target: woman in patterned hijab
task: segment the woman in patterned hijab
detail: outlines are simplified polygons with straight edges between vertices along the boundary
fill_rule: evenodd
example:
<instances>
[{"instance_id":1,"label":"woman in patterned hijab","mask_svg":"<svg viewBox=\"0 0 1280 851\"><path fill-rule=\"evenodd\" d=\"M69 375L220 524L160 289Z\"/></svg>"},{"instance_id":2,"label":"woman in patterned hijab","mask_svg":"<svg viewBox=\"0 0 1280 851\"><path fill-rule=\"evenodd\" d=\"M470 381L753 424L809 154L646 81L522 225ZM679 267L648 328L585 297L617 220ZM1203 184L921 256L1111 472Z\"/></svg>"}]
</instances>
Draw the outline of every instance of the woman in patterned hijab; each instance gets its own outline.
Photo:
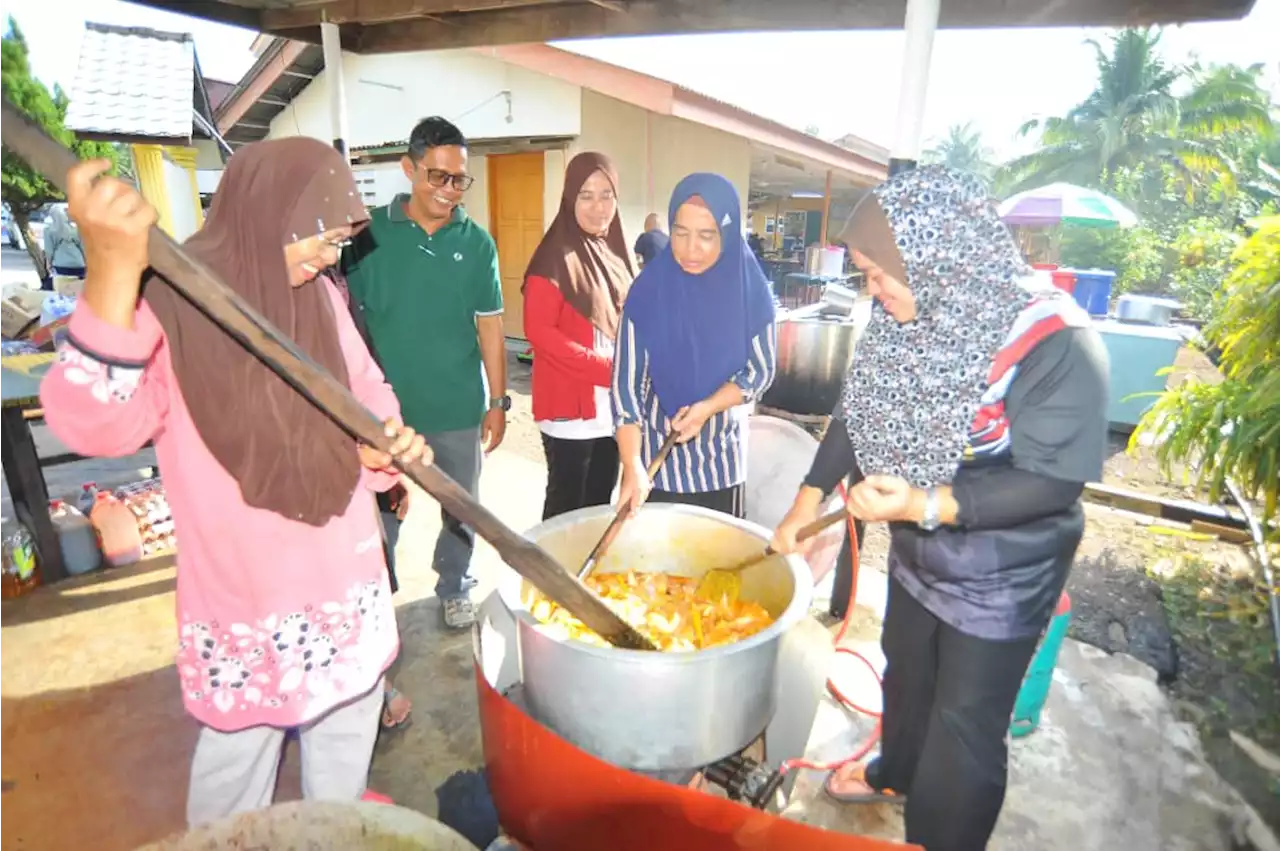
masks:
<instances>
[{"instance_id":1,"label":"woman in patterned hijab","mask_svg":"<svg viewBox=\"0 0 1280 851\"><path fill-rule=\"evenodd\" d=\"M776 532L772 545L781 552L794 551L796 530L811 520L842 478L850 482L846 503L852 520L890 523L889 586L882 641L886 659L882 748L878 758L833 772L825 788L835 799L852 803L892 801L905 804L906 840L934 851L978 851L985 847L1003 803L1007 757L1005 738L1022 677L1059 600L1084 525L1079 500L1085 482L1100 478L1106 446L1106 359L1087 315L1064 292L1038 288L980 179L939 166L897 174L856 208L843 235L876 303L833 420L793 507ZM848 605L850 572L840 571L831 613L843 617Z\"/></svg>"}]
</instances>

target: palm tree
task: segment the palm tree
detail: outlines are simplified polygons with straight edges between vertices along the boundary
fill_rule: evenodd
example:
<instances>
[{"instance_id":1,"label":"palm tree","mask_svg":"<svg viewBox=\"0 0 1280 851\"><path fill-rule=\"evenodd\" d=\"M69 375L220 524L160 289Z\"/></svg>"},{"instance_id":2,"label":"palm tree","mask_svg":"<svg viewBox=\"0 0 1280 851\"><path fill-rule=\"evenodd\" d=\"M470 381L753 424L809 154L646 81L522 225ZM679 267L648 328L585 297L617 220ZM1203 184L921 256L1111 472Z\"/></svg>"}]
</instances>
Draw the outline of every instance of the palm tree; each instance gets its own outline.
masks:
<instances>
[{"instance_id":1,"label":"palm tree","mask_svg":"<svg viewBox=\"0 0 1280 851\"><path fill-rule=\"evenodd\" d=\"M1215 66L1170 67L1159 54L1160 31L1156 29L1126 29L1112 36L1109 51L1096 41L1090 41L1096 55L1098 82L1093 92L1065 116L1029 122L1021 129L1024 134L1040 130L1042 149L1004 165L1000 181L1016 191L1059 180L1104 189L1107 176L1121 170L1155 166L1148 171L1155 176L1169 166L1189 192L1210 183L1234 183L1236 165L1215 140L1220 134L1247 131L1270 134L1272 125L1269 97L1258 83L1261 67ZM1174 89L1182 81L1190 85L1184 95L1176 95Z\"/></svg>"},{"instance_id":2,"label":"palm tree","mask_svg":"<svg viewBox=\"0 0 1280 851\"><path fill-rule=\"evenodd\" d=\"M947 135L925 152L923 158L926 162L942 164L952 168L967 171L984 176L989 175L992 169L991 157L993 152L984 144L980 131L972 127L972 121L961 125L952 125L948 130Z\"/></svg>"}]
</instances>

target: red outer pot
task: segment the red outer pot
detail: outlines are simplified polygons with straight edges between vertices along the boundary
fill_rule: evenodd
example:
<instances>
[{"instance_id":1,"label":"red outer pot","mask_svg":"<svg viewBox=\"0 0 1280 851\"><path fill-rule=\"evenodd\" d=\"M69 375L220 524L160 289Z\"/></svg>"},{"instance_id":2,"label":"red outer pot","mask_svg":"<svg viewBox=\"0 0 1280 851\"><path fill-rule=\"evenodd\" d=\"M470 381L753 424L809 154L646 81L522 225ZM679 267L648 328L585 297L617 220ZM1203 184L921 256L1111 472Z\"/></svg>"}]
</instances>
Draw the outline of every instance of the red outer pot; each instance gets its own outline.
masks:
<instances>
[{"instance_id":1,"label":"red outer pot","mask_svg":"<svg viewBox=\"0 0 1280 851\"><path fill-rule=\"evenodd\" d=\"M900 851L920 847L823 830L785 819L725 799L630 772L594 758L540 725L489 684L478 661L475 667L484 754L491 794L505 833L533 851L651 851L655 849L706 851Z\"/></svg>"}]
</instances>

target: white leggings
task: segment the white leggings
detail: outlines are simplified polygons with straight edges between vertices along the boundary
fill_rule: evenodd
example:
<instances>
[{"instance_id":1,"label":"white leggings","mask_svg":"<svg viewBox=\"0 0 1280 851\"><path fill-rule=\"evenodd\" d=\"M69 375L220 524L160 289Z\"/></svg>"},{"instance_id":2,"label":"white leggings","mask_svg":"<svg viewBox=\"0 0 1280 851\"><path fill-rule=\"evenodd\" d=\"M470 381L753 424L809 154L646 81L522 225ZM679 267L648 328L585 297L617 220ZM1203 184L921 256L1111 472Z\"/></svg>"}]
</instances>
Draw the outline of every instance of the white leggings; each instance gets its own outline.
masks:
<instances>
[{"instance_id":1,"label":"white leggings","mask_svg":"<svg viewBox=\"0 0 1280 851\"><path fill-rule=\"evenodd\" d=\"M192 828L235 814L264 808L271 805L287 730L263 725L227 734L203 725L200 732L192 762L187 809L188 826ZM301 783L305 800L355 801L365 792L384 696L384 688L381 679L370 692L299 728L302 760Z\"/></svg>"}]
</instances>

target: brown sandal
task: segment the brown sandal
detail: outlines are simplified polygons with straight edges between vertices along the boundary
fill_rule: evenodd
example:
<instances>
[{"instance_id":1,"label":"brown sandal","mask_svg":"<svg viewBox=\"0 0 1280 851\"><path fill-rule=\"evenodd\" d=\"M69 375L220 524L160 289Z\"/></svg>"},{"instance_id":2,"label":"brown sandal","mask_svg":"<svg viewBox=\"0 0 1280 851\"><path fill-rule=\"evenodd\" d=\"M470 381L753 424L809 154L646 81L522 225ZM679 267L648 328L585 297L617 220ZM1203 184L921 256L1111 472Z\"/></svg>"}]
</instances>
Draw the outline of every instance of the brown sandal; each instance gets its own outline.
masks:
<instances>
[{"instance_id":1,"label":"brown sandal","mask_svg":"<svg viewBox=\"0 0 1280 851\"><path fill-rule=\"evenodd\" d=\"M393 686L388 686L385 691L383 711L381 717L381 726L384 731L389 732L402 730L412 724L412 703L407 710L398 721L391 713L391 703L397 698L404 698L407 703L407 698Z\"/></svg>"},{"instance_id":2,"label":"brown sandal","mask_svg":"<svg viewBox=\"0 0 1280 851\"><path fill-rule=\"evenodd\" d=\"M870 763L863 763L861 767L861 777L856 779L870 791L858 793L839 792L832 788L832 781L836 780L839 769L831 771L824 782L823 788L826 795L838 803L851 804L866 804L889 803L897 805L905 804L906 796L898 793L891 788L875 789L867 779L867 769Z\"/></svg>"}]
</instances>

